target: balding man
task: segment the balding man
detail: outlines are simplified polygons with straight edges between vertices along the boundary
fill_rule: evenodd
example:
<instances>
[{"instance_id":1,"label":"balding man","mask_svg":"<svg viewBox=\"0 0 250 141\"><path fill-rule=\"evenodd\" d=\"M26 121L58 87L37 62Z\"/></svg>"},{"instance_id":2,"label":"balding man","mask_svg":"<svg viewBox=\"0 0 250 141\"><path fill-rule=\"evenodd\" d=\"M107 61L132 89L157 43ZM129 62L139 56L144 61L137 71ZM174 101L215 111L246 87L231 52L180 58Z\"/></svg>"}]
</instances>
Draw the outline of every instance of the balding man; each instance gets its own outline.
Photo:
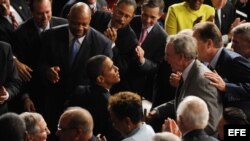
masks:
<instances>
[{"instance_id":1,"label":"balding man","mask_svg":"<svg viewBox=\"0 0 250 141\"><path fill-rule=\"evenodd\" d=\"M78 107L71 107L65 111L60 117L56 134L59 138L60 141L89 141L91 138L93 134L93 128L94 126L92 117L90 113L86 110L82 108Z\"/></svg>"},{"instance_id":2,"label":"balding man","mask_svg":"<svg viewBox=\"0 0 250 141\"><path fill-rule=\"evenodd\" d=\"M91 57L95 55L100 54L105 55L112 58L112 51L111 47L112 43L109 39L89 26L90 21L91 17L91 12L88 5L84 3L80 2L74 5L71 9L68 16L68 21L69 25L61 26L47 31L43 33L41 38L42 44L41 60L39 65L39 71L46 85L46 94L45 98L46 104L45 110L47 115L47 119L48 125L52 132L52 136L57 123L57 120L62 112L67 99L72 92L76 85L86 85L90 83L87 77L85 68L87 60Z\"/></svg>"}]
</instances>

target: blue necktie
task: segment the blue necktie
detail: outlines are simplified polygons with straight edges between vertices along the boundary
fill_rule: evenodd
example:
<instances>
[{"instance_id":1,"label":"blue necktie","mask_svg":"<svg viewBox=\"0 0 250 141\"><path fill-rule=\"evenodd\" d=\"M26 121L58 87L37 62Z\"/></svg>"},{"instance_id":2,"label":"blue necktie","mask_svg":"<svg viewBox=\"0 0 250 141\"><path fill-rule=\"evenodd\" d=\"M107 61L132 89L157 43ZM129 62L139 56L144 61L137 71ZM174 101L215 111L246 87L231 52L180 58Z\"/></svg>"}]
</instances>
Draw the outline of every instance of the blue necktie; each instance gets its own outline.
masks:
<instances>
[{"instance_id":1,"label":"blue necktie","mask_svg":"<svg viewBox=\"0 0 250 141\"><path fill-rule=\"evenodd\" d=\"M73 63L78 52L78 42L77 38L74 38L72 41L71 47L70 50L70 65L71 67Z\"/></svg>"}]
</instances>

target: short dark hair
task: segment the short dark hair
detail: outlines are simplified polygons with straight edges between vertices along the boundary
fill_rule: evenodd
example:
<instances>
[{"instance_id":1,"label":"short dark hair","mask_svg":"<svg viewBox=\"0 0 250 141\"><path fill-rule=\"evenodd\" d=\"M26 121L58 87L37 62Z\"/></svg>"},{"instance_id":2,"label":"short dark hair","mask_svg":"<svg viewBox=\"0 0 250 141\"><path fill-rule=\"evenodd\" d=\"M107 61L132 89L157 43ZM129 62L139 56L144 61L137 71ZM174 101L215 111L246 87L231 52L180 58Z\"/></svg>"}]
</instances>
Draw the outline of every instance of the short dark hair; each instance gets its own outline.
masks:
<instances>
[{"instance_id":1,"label":"short dark hair","mask_svg":"<svg viewBox=\"0 0 250 141\"><path fill-rule=\"evenodd\" d=\"M164 4L163 0L144 0L142 4L142 9L144 7L148 7L152 8L159 7L161 13L162 13L164 8Z\"/></svg>"},{"instance_id":2,"label":"short dark hair","mask_svg":"<svg viewBox=\"0 0 250 141\"><path fill-rule=\"evenodd\" d=\"M102 74L103 70L103 63L108 57L104 55L98 55L91 57L87 62L86 66L86 70L87 74L91 81L96 82L96 78L100 75Z\"/></svg>"},{"instance_id":3,"label":"short dark hair","mask_svg":"<svg viewBox=\"0 0 250 141\"><path fill-rule=\"evenodd\" d=\"M26 129L25 123L24 122L18 114L9 112L10 113L6 113L0 116L0 135L1 141L24 141Z\"/></svg>"},{"instance_id":4,"label":"short dark hair","mask_svg":"<svg viewBox=\"0 0 250 141\"><path fill-rule=\"evenodd\" d=\"M209 39L211 39L213 41L214 45L216 48L220 48L222 45L222 36L220 31L218 27L212 22L203 22L201 23L197 23L193 28L194 32L197 32L199 36L200 39L205 42L206 41Z\"/></svg>"},{"instance_id":5,"label":"short dark hair","mask_svg":"<svg viewBox=\"0 0 250 141\"><path fill-rule=\"evenodd\" d=\"M40 3L45 0L28 0L28 4L31 11L35 10L33 8L35 2L38 2ZM48 0L51 2L51 7L52 5L53 0Z\"/></svg>"},{"instance_id":6,"label":"short dark hair","mask_svg":"<svg viewBox=\"0 0 250 141\"><path fill-rule=\"evenodd\" d=\"M127 91L121 92L120 92L109 97L109 103L108 107L109 111L113 113L119 120L122 120L126 118L127 117L129 117L134 124L135 124L141 121L143 116L143 114L141 98L138 94L132 92Z\"/></svg>"},{"instance_id":7,"label":"short dark hair","mask_svg":"<svg viewBox=\"0 0 250 141\"><path fill-rule=\"evenodd\" d=\"M135 0L118 0L116 4L116 6L120 6L119 5L124 3L128 5L132 5L134 8L135 11L137 7L137 4Z\"/></svg>"},{"instance_id":8,"label":"short dark hair","mask_svg":"<svg viewBox=\"0 0 250 141\"><path fill-rule=\"evenodd\" d=\"M248 122L247 117L243 110L239 108L235 107L228 107L224 109L223 114L223 116L224 120L228 123L226 124L231 124L242 125L249 124L249 120Z\"/></svg>"}]
</instances>

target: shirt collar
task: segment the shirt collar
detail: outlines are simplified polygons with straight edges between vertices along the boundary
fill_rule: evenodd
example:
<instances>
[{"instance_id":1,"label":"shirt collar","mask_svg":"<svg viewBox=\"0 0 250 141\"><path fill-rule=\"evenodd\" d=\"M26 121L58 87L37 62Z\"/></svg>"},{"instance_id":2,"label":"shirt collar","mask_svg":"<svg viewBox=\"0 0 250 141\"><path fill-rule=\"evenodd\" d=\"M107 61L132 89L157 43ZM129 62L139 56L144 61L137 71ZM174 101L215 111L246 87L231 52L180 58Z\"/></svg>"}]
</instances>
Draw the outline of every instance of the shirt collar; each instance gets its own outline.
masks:
<instances>
[{"instance_id":1,"label":"shirt collar","mask_svg":"<svg viewBox=\"0 0 250 141\"><path fill-rule=\"evenodd\" d=\"M68 32L69 30L69 42L70 40L69 45L72 43L70 43L74 38L73 34L71 32L69 28ZM86 35L85 35L79 38L77 38L77 40L81 45Z\"/></svg>"},{"instance_id":2,"label":"shirt collar","mask_svg":"<svg viewBox=\"0 0 250 141\"><path fill-rule=\"evenodd\" d=\"M210 66L213 68L215 68L216 64L217 64L218 60L223 48L221 47L217 52L210 63Z\"/></svg>"},{"instance_id":3,"label":"shirt collar","mask_svg":"<svg viewBox=\"0 0 250 141\"><path fill-rule=\"evenodd\" d=\"M187 78L189 72L194 63L195 60L193 60L185 69L182 74L183 81L184 83Z\"/></svg>"}]
</instances>

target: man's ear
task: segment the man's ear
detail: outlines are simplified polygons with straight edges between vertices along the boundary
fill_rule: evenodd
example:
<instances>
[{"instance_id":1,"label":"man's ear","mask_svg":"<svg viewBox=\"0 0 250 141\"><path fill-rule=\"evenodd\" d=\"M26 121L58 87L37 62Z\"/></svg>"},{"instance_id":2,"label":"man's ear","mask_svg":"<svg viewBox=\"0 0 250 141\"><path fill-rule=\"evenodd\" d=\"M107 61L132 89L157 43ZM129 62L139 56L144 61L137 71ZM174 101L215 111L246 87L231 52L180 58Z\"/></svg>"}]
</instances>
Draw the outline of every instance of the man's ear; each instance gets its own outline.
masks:
<instances>
[{"instance_id":1,"label":"man's ear","mask_svg":"<svg viewBox=\"0 0 250 141\"><path fill-rule=\"evenodd\" d=\"M97 82L99 83L103 83L104 81L104 77L101 75L99 75L96 79Z\"/></svg>"}]
</instances>

